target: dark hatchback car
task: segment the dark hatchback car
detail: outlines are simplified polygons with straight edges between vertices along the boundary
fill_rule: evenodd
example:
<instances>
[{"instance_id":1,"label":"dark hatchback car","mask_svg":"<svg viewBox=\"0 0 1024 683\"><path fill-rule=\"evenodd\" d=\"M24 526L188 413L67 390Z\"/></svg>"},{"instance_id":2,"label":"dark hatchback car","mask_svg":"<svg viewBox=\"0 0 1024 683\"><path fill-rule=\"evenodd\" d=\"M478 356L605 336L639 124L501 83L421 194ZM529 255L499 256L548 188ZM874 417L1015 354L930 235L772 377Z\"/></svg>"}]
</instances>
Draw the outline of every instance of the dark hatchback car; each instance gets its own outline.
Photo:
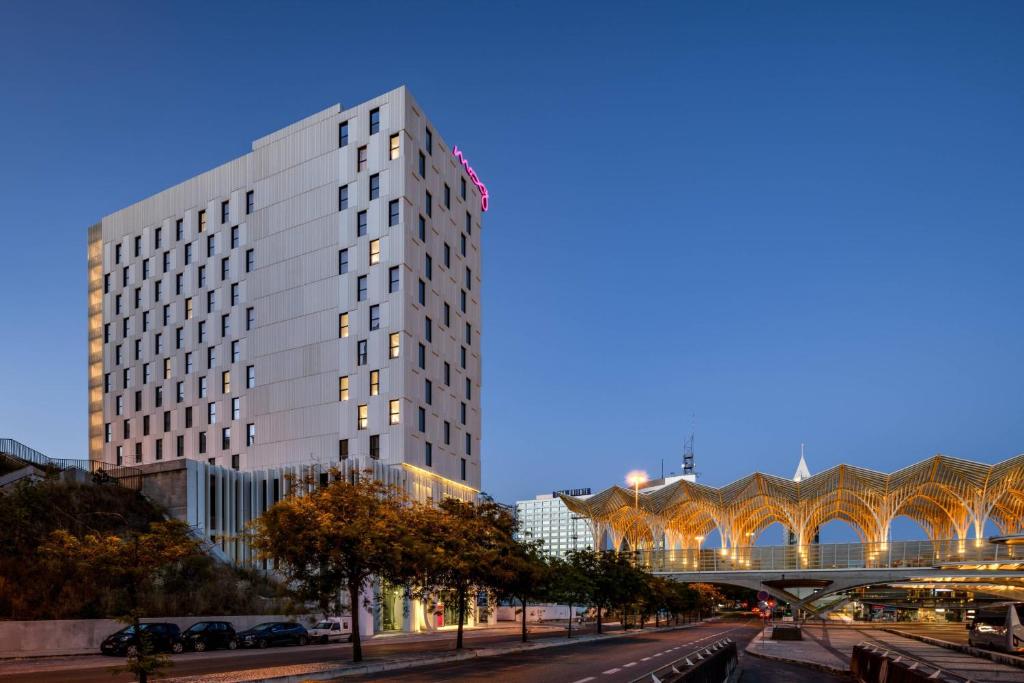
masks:
<instances>
[{"instance_id":1,"label":"dark hatchback car","mask_svg":"<svg viewBox=\"0 0 1024 683\"><path fill-rule=\"evenodd\" d=\"M153 651L179 653L183 651L183 647L178 626L172 623L144 623L140 625L140 632L136 633L134 626L129 626L107 637L101 644L101 653L105 655L112 655L116 656L133 655L137 652L142 638L146 639Z\"/></svg>"},{"instance_id":2,"label":"dark hatchback car","mask_svg":"<svg viewBox=\"0 0 1024 683\"><path fill-rule=\"evenodd\" d=\"M255 647L264 648L276 645L284 645L291 644L306 645L310 641L306 629L301 624L294 622L266 622L257 625L245 631L238 633L237 638L239 644L245 647Z\"/></svg>"},{"instance_id":3,"label":"dark hatchback car","mask_svg":"<svg viewBox=\"0 0 1024 683\"><path fill-rule=\"evenodd\" d=\"M186 649L190 649L196 652L202 652L206 650L219 648L236 649L238 645L236 634L233 626L230 622L222 621L202 621L192 625L181 634L181 640Z\"/></svg>"}]
</instances>

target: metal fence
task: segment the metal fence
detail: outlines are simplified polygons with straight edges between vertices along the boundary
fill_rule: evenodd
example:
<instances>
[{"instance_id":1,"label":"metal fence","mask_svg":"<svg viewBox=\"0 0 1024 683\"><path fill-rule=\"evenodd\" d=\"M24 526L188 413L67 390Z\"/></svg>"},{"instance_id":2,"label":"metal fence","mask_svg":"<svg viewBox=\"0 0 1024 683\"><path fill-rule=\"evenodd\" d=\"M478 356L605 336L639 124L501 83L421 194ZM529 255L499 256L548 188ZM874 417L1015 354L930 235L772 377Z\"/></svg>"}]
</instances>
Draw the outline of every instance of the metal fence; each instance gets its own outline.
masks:
<instances>
[{"instance_id":1,"label":"metal fence","mask_svg":"<svg viewBox=\"0 0 1024 683\"><path fill-rule=\"evenodd\" d=\"M702 572L813 569L839 569L929 567L967 563L991 563L1024 559L1024 550L1003 544L995 544L982 540L962 540L914 541L897 541L869 544L852 543L779 546L751 546L722 549L687 549L640 551L637 555L639 564L652 571Z\"/></svg>"},{"instance_id":2,"label":"metal fence","mask_svg":"<svg viewBox=\"0 0 1024 683\"><path fill-rule=\"evenodd\" d=\"M120 466L89 459L62 459L52 458L14 439L8 438L0 438L0 457L14 464L35 466L47 474L78 470L92 477L95 483L113 483L134 490L140 490L142 483L141 471L129 466Z\"/></svg>"}]
</instances>

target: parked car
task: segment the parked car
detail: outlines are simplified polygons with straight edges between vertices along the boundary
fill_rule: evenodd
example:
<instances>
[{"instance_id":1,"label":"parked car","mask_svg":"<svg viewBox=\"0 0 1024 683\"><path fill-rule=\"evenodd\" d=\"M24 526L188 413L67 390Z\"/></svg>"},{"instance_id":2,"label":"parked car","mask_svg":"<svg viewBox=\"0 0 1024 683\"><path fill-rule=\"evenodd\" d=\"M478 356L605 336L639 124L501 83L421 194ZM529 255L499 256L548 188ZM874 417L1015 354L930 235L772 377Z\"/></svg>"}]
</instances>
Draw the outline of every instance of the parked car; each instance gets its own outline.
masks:
<instances>
[{"instance_id":1,"label":"parked car","mask_svg":"<svg viewBox=\"0 0 1024 683\"><path fill-rule=\"evenodd\" d=\"M235 629L231 623L226 621L201 621L192 625L181 634L182 642L186 649L191 649L197 652L218 648L236 649L238 645Z\"/></svg>"},{"instance_id":2,"label":"parked car","mask_svg":"<svg viewBox=\"0 0 1024 683\"><path fill-rule=\"evenodd\" d=\"M138 650L141 636L147 639L154 651L178 653L184 651L179 628L175 623L142 623L137 634L134 626L129 626L105 638L101 644L101 653L105 655L122 656L135 654Z\"/></svg>"},{"instance_id":3,"label":"parked car","mask_svg":"<svg viewBox=\"0 0 1024 683\"><path fill-rule=\"evenodd\" d=\"M1024 652L1024 602L1008 602L989 606L977 609L973 621L967 625L969 632L968 639L971 646L996 649L1008 652Z\"/></svg>"},{"instance_id":4,"label":"parked car","mask_svg":"<svg viewBox=\"0 0 1024 683\"><path fill-rule=\"evenodd\" d=\"M309 630L308 634L312 642L318 642L322 644L326 644L330 642L345 642L350 641L352 636L351 627L351 622L348 616L332 617L315 624L313 628Z\"/></svg>"},{"instance_id":5,"label":"parked car","mask_svg":"<svg viewBox=\"0 0 1024 683\"><path fill-rule=\"evenodd\" d=\"M257 625L237 635L238 643L245 647L255 647L264 648L274 645L282 645L291 644L306 645L309 641L309 637L305 627L296 622L266 622Z\"/></svg>"}]
</instances>

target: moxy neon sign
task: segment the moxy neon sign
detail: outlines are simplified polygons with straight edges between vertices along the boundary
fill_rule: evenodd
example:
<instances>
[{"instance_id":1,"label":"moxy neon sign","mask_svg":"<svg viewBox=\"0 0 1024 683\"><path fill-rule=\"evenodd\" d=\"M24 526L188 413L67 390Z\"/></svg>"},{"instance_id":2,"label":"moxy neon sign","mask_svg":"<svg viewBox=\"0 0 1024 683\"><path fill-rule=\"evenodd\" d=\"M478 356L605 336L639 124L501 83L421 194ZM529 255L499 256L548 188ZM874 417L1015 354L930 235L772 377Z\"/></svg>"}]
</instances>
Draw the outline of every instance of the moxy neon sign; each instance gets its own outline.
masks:
<instances>
[{"instance_id":1,"label":"moxy neon sign","mask_svg":"<svg viewBox=\"0 0 1024 683\"><path fill-rule=\"evenodd\" d=\"M479 189L481 197L481 207L482 211L487 211L489 202L489 196L486 186L481 182L473 169L457 146L453 146L452 153L462 164L474 185Z\"/></svg>"}]
</instances>

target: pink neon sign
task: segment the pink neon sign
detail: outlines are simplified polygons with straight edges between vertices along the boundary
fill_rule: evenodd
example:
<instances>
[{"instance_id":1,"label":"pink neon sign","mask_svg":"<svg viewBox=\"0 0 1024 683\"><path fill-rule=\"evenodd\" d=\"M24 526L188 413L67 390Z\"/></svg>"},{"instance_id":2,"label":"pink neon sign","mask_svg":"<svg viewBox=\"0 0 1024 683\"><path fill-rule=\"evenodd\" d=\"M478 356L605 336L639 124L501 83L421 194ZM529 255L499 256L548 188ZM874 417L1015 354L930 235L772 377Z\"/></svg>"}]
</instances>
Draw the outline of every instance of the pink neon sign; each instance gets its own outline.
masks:
<instances>
[{"instance_id":1,"label":"pink neon sign","mask_svg":"<svg viewBox=\"0 0 1024 683\"><path fill-rule=\"evenodd\" d=\"M487 211L489 202L489 196L486 186L481 182L473 169L457 146L453 146L452 153L462 164L474 185L479 189L481 196L481 207L482 211Z\"/></svg>"}]
</instances>

